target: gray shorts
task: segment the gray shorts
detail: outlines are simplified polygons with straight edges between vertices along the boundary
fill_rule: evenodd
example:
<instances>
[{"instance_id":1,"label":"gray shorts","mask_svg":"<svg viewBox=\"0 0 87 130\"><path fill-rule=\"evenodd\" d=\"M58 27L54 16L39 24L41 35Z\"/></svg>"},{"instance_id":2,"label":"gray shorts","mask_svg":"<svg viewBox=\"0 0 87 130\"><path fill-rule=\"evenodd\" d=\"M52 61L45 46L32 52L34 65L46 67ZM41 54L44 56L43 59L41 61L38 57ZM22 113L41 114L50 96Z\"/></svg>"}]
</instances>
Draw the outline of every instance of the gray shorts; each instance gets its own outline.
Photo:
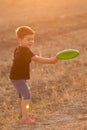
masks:
<instances>
[{"instance_id":1,"label":"gray shorts","mask_svg":"<svg viewBox=\"0 0 87 130\"><path fill-rule=\"evenodd\" d=\"M16 89L19 96L19 98L26 99L30 99L30 90L26 81L27 80L11 80L12 83Z\"/></svg>"}]
</instances>

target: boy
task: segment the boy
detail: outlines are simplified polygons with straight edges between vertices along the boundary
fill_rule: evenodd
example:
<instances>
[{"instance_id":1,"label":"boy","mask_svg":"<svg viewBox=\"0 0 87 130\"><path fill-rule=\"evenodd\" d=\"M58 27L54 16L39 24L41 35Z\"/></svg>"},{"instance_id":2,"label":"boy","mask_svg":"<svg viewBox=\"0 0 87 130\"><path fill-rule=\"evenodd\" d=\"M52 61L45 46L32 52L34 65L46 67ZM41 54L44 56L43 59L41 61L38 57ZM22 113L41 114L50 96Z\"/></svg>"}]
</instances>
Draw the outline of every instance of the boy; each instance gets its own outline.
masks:
<instances>
[{"instance_id":1,"label":"boy","mask_svg":"<svg viewBox=\"0 0 87 130\"><path fill-rule=\"evenodd\" d=\"M31 47L34 43L34 34L35 34L33 30L30 27L26 26L21 26L16 29L16 34L19 45L16 48L14 52L14 57L12 67L11 66L10 78L12 82L12 83L16 89L19 96L20 112L20 116L21 114L22 118L21 122L27 124L34 123L34 120L31 119L28 113L29 112L30 98L30 90L28 88L28 84L27 86L26 80L30 79L30 65L31 61L33 61L45 64L53 64L57 63L58 59L56 57L48 58L41 57L36 55L31 51Z\"/></svg>"}]
</instances>

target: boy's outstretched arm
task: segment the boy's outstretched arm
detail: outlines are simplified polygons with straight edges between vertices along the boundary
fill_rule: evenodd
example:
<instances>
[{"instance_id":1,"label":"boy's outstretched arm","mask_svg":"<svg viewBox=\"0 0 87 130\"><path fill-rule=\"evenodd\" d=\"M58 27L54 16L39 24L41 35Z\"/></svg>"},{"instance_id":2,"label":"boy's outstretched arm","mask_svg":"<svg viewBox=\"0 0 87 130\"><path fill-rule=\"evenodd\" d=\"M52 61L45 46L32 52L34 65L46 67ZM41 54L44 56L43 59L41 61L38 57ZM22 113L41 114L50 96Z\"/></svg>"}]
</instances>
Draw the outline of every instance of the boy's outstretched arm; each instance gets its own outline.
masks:
<instances>
[{"instance_id":1,"label":"boy's outstretched arm","mask_svg":"<svg viewBox=\"0 0 87 130\"><path fill-rule=\"evenodd\" d=\"M55 57L47 58L35 55L36 56L33 56L31 60L39 63L48 64L53 64L57 63L59 59L56 58L56 55Z\"/></svg>"}]
</instances>

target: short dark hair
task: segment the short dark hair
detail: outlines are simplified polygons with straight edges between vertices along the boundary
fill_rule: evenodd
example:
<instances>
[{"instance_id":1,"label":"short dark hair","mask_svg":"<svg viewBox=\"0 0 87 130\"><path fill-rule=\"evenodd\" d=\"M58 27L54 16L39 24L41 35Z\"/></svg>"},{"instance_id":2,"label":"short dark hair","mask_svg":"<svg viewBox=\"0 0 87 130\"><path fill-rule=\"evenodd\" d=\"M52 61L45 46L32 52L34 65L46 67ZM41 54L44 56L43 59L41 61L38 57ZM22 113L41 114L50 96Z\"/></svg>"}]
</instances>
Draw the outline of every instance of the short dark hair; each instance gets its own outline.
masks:
<instances>
[{"instance_id":1,"label":"short dark hair","mask_svg":"<svg viewBox=\"0 0 87 130\"><path fill-rule=\"evenodd\" d=\"M26 26L21 26L16 29L16 34L17 38L22 38L20 39L24 38L25 35L33 35L35 32L30 28L32 27Z\"/></svg>"}]
</instances>

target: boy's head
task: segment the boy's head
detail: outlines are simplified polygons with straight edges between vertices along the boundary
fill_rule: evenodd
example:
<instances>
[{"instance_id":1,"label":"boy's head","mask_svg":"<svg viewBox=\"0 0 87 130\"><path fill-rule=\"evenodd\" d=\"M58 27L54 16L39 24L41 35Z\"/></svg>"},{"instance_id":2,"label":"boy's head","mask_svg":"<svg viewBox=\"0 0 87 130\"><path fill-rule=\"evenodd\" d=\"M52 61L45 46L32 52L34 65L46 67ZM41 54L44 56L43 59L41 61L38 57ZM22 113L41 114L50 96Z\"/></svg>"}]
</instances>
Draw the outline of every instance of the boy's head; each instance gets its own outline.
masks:
<instances>
[{"instance_id":1,"label":"boy's head","mask_svg":"<svg viewBox=\"0 0 87 130\"><path fill-rule=\"evenodd\" d=\"M21 26L17 28L16 31L16 35L18 39L23 39L25 37L23 36L30 35L34 35L34 32L30 27L26 26Z\"/></svg>"},{"instance_id":2,"label":"boy's head","mask_svg":"<svg viewBox=\"0 0 87 130\"><path fill-rule=\"evenodd\" d=\"M24 46L31 47L34 42L34 32L30 27L26 26L21 26L16 29L16 34L18 41L20 44L20 45Z\"/></svg>"}]
</instances>

